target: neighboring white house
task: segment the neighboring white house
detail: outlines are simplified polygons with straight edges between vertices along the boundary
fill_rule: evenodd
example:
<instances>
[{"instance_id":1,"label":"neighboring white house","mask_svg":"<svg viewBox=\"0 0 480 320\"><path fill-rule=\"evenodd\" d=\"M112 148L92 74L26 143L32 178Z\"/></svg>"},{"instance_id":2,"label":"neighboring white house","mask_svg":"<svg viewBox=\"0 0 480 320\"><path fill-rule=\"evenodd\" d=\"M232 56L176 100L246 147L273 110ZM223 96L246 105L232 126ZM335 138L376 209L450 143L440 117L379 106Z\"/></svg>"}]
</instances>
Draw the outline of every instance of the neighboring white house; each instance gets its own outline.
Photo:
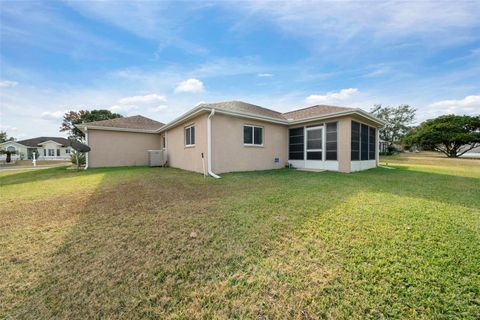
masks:
<instances>
[{"instance_id":1,"label":"neighboring white house","mask_svg":"<svg viewBox=\"0 0 480 320\"><path fill-rule=\"evenodd\" d=\"M480 146L479 146L477 147L476 147L463 154L461 157L468 158L480 158ZM465 150L464 148L463 150Z\"/></svg>"},{"instance_id":2,"label":"neighboring white house","mask_svg":"<svg viewBox=\"0 0 480 320\"><path fill-rule=\"evenodd\" d=\"M33 153L35 152L38 160L69 160L71 151L70 142L68 139L60 137L39 137L18 141L7 141L0 144L0 149L14 151L16 151L16 154L11 156L12 160L33 159ZM4 161L7 155L0 155L0 160Z\"/></svg>"}]
</instances>

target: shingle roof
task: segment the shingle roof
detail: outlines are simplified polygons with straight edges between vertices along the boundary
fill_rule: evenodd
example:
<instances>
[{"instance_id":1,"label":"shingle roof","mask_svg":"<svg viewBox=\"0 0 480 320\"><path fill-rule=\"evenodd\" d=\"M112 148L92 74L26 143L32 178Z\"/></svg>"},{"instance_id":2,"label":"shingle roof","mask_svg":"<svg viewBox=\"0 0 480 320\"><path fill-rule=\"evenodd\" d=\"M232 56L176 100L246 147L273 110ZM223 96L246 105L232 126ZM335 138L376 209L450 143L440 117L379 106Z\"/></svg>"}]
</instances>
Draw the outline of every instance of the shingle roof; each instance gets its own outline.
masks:
<instances>
[{"instance_id":1,"label":"shingle roof","mask_svg":"<svg viewBox=\"0 0 480 320\"><path fill-rule=\"evenodd\" d=\"M317 116L320 116L332 113L353 110L354 108L343 107L327 105L318 105L300 109L284 113L279 112L255 105L239 101L228 101L224 102L203 104L202 106L209 108L220 109L245 113L264 116L281 120L299 120Z\"/></svg>"},{"instance_id":2,"label":"shingle roof","mask_svg":"<svg viewBox=\"0 0 480 320\"><path fill-rule=\"evenodd\" d=\"M251 104L240 101L228 101L224 102L212 103L204 104L200 105L209 108L220 109L245 113L263 116L285 120L281 113L276 111Z\"/></svg>"},{"instance_id":3,"label":"shingle roof","mask_svg":"<svg viewBox=\"0 0 480 320\"><path fill-rule=\"evenodd\" d=\"M284 113L282 115L285 119L290 120L299 120L317 116L319 116L338 112L354 110L354 108L334 106L328 105L317 105L315 106L309 107L296 110Z\"/></svg>"},{"instance_id":4,"label":"shingle roof","mask_svg":"<svg viewBox=\"0 0 480 320\"><path fill-rule=\"evenodd\" d=\"M37 138L33 138L19 141L14 141L16 142L23 145L31 147L38 147L40 143L51 140L61 144L65 147L70 145L70 141L68 139L60 137L35 137Z\"/></svg>"},{"instance_id":5,"label":"shingle roof","mask_svg":"<svg viewBox=\"0 0 480 320\"><path fill-rule=\"evenodd\" d=\"M134 129L145 130L154 130L158 129L164 125L163 123L154 120L149 118L144 117L140 115L125 117L105 120L86 123L83 125L90 126L104 127L117 128Z\"/></svg>"}]
</instances>

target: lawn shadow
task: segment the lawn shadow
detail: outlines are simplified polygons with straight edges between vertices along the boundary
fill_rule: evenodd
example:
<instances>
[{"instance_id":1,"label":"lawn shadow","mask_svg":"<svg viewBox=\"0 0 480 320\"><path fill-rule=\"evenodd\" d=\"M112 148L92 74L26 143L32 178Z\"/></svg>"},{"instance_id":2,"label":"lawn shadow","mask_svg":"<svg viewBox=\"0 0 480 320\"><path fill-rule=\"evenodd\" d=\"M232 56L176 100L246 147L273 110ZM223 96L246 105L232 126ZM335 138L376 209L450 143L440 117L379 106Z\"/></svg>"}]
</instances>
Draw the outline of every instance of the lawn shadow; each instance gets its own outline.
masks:
<instances>
[{"instance_id":1,"label":"lawn shadow","mask_svg":"<svg viewBox=\"0 0 480 320\"><path fill-rule=\"evenodd\" d=\"M253 268L269 257L301 220L313 213L298 201L286 208L284 204L295 201L295 194L286 189L298 172L258 172L254 174L230 174L221 180L205 179L200 175L172 169L162 171L146 171L132 179L119 181L115 175L106 173L101 183L81 211L75 224L55 253L29 298L12 312L12 317L28 318L33 316L43 318L127 317L131 318L176 316L194 318L235 314L236 304L245 302L244 297L261 298L264 293L258 292L258 297L246 286L237 289L228 282L242 274L254 275ZM320 198L313 201L323 210L340 203L344 198L333 194L328 204ZM260 299L243 309L244 315L252 315L264 309ZM307 181L301 188L308 188L319 184L304 175ZM264 286L259 278L256 285Z\"/></svg>"}]
</instances>

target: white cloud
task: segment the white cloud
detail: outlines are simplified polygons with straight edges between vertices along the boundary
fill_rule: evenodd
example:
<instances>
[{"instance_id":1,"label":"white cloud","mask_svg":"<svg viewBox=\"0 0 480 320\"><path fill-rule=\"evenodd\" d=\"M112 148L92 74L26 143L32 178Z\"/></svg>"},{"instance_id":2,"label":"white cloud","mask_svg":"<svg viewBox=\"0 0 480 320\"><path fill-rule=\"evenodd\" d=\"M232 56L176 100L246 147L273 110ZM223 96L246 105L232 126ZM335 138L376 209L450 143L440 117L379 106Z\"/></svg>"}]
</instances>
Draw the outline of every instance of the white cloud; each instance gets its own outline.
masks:
<instances>
[{"instance_id":1,"label":"white cloud","mask_svg":"<svg viewBox=\"0 0 480 320\"><path fill-rule=\"evenodd\" d=\"M258 73L257 76L260 77L273 77L273 74L267 73Z\"/></svg>"},{"instance_id":2,"label":"white cloud","mask_svg":"<svg viewBox=\"0 0 480 320\"><path fill-rule=\"evenodd\" d=\"M205 91L204 85L202 81L199 80L194 78L189 79L181 82L176 86L175 91L176 93L183 92L197 93Z\"/></svg>"},{"instance_id":3,"label":"white cloud","mask_svg":"<svg viewBox=\"0 0 480 320\"><path fill-rule=\"evenodd\" d=\"M149 109L149 111L154 112L159 112L164 110L169 106L165 105L160 105L156 107L154 107Z\"/></svg>"},{"instance_id":4,"label":"white cloud","mask_svg":"<svg viewBox=\"0 0 480 320\"><path fill-rule=\"evenodd\" d=\"M308 96L304 101L308 104L318 104L330 102L336 102L346 100L359 93L359 90L356 88L346 88L348 89L343 89L338 92L330 92L324 95L316 95L316 94Z\"/></svg>"},{"instance_id":5,"label":"white cloud","mask_svg":"<svg viewBox=\"0 0 480 320\"><path fill-rule=\"evenodd\" d=\"M153 93L154 94L141 95L131 96L122 98L117 101L119 102L108 109L114 112L127 112L140 109L149 108L150 112L154 109L158 109L158 104L162 102L166 102L167 100L165 96Z\"/></svg>"},{"instance_id":6,"label":"white cloud","mask_svg":"<svg viewBox=\"0 0 480 320\"><path fill-rule=\"evenodd\" d=\"M458 114L460 115L465 114L469 114L473 115L476 114L480 114L480 95L470 95L472 96L467 96L462 99L443 100L432 103L425 108L424 113L430 117L447 114Z\"/></svg>"},{"instance_id":7,"label":"white cloud","mask_svg":"<svg viewBox=\"0 0 480 320\"><path fill-rule=\"evenodd\" d=\"M57 120L62 118L66 111L55 111L49 112L51 111L46 111L41 114L41 118L47 120Z\"/></svg>"},{"instance_id":8,"label":"white cloud","mask_svg":"<svg viewBox=\"0 0 480 320\"><path fill-rule=\"evenodd\" d=\"M123 98L118 101L119 104L126 105L140 104L147 103L153 103L164 102L166 101L166 97L162 95L154 94L149 94L147 95L140 95L128 97Z\"/></svg>"},{"instance_id":9,"label":"white cloud","mask_svg":"<svg viewBox=\"0 0 480 320\"><path fill-rule=\"evenodd\" d=\"M17 83L19 82L14 81L4 80L0 80L0 87L4 88L9 87L13 87L19 84Z\"/></svg>"}]
</instances>

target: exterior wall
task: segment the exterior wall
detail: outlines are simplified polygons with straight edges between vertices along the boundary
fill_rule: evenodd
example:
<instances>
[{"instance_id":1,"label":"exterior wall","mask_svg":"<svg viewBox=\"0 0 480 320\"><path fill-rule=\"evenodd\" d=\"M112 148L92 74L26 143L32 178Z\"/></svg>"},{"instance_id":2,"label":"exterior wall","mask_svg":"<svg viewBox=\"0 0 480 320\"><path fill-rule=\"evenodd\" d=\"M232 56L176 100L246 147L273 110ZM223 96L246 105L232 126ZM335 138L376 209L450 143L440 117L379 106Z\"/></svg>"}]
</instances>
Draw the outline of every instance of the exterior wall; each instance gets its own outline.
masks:
<instances>
[{"instance_id":1,"label":"exterior wall","mask_svg":"<svg viewBox=\"0 0 480 320\"><path fill-rule=\"evenodd\" d=\"M220 173L238 171L247 171L272 169L284 167L287 162L288 138L288 132L286 126L249 119L223 115L221 114L215 114L212 119L212 170L216 173ZM243 142L243 125L254 125L263 127L263 146L245 146ZM274 157L279 157L279 163L274 162Z\"/></svg>"},{"instance_id":2,"label":"exterior wall","mask_svg":"<svg viewBox=\"0 0 480 320\"><path fill-rule=\"evenodd\" d=\"M47 143L42 146L39 146L35 148L26 146L13 142L7 142L0 145L0 149L6 150L8 147L13 146L18 153L14 155L10 155L12 160L32 160L29 157L29 151L36 149L38 153L38 157L37 160L70 160L70 154L66 151L71 149L68 147L61 147L55 143ZM48 156L48 149L54 149L54 157ZM4 161L6 159L6 155L0 155L0 161ZM60 156L57 156L57 149L61 150L60 151ZM44 150L47 150L47 156L44 156Z\"/></svg>"},{"instance_id":3,"label":"exterior wall","mask_svg":"<svg viewBox=\"0 0 480 320\"><path fill-rule=\"evenodd\" d=\"M89 167L103 167L126 166L137 166L148 165L148 150L160 150L161 137L157 134L128 132L97 130L90 129L88 132L88 144L92 150L88 154L88 163Z\"/></svg>"},{"instance_id":4,"label":"exterior wall","mask_svg":"<svg viewBox=\"0 0 480 320\"><path fill-rule=\"evenodd\" d=\"M19 160L22 158L21 154L23 154L23 158L27 160L27 147L17 143L9 141L4 143L0 144L0 149L5 150L9 147L14 147L17 153L13 155L11 155L11 160ZM6 155L1 154L3 155L0 155L0 161L5 161L6 159Z\"/></svg>"},{"instance_id":5,"label":"exterior wall","mask_svg":"<svg viewBox=\"0 0 480 320\"><path fill-rule=\"evenodd\" d=\"M167 152L168 166L196 172L203 173L204 167L202 161L202 152L204 156L205 171L207 167L207 122L208 114L205 113L192 119L190 119L174 127L167 130L166 135ZM189 126L194 124L195 128L195 145L187 147L185 145L185 127Z\"/></svg>"},{"instance_id":6,"label":"exterior wall","mask_svg":"<svg viewBox=\"0 0 480 320\"><path fill-rule=\"evenodd\" d=\"M47 143L42 143L41 146L36 148L39 154L39 160L68 160L70 159L70 155L71 154L67 153L67 149L71 149L66 147L62 147L58 144L54 142L45 142ZM54 156L49 156L48 152L49 148L54 150ZM61 150L60 151L60 156L57 156L57 149Z\"/></svg>"}]
</instances>

